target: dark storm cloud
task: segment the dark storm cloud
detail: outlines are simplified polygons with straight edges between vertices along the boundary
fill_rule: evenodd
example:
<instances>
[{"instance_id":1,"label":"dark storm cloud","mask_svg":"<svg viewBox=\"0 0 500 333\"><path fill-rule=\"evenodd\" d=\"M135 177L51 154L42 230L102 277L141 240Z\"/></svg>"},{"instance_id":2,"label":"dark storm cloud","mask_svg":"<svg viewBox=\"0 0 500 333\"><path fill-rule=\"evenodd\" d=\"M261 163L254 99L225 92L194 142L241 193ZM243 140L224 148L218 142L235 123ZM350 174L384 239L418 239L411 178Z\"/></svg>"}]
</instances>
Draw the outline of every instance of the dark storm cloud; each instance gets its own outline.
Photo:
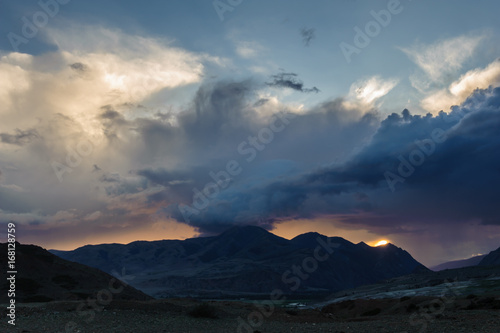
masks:
<instances>
[{"instance_id":1,"label":"dark storm cloud","mask_svg":"<svg viewBox=\"0 0 500 333\"><path fill-rule=\"evenodd\" d=\"M164 213L197 228L203 233L221 231L229 225L253 223L270 229L276 212L270 212L272 206L282 205L281 212L292 211L293 207L288 207L285 195L273 196L272 191L253 202L253 194L258 194L276 179L297 173L308 166L329 162L336 156L346 155L373 135L379 122L377 116L371 113L361 116L352 110L345 110L341 98L321 104L305 114L295 114L284 130L276 134L271 143L260 151L255 161L247 162L248 156L238 153L238 146L247 141L269 125L269 118L262 119L253 108L264 104L251 102L253 86L248 82L224 83L202 87L198 93L191 109L177 116L178 126L174 127L157 120L139 120L137 130L147 142L147 149L156 152L163 147L190 162L183 169L147 168L139 170L136 174L146 178L151 184L164 186L166 190L149 196L150 203L161 202L165 203ZM219 194L204 211L185 222L177 204L192 204L195 191L201 191L206 184L215 181L210 174L224 170L229 159L238 161L244 170L238 177L233 177L230 187ZM306 195L290 185L275 185L281 191L295 190L298 196Z\"/></svg>"},{"instance_id":2,"label":"dark storm cloud","mask_svg":"<svg viewBox=\"0 0 500 333\"><path fill-rule=\"evenodd\" d=\"M310 29L304 28L303 27L300 31L300 35L302 36L303 42L305 46L309 46L311 41L315 38L315 29L311 28Z\"/></svg>"},{"instance_id":3,"label":"dark storm cloud","mask_svg":"<svg viewBox=\"0 0 500 333\"><path fill-rule=\"evenodd\" d=\"M1 142L14 145L23 146L31 142L35 139L40 137L38 131L35 129L29 129L24 131L19 129L16 129L14 134L4 133L0 133L0 138Z\"/></svg>"},{"instance_id":4,"label":"dark storm cloud","mask_svg":"<svg viewBox=\"0 0 500 333\"><path fill-rule=\"evenodd\" d=\"M271 82L267 82L266 84L271 87L288 88L298 91L306 93L314 92L317 93L321 91L317 87L309 88L304 88L304 84L298 77L297 73L279 73L270 77L274 80Z\"/></svg>"},{"instance_id":5,"label":"dark storm cloud","mask_svg":"<svg viewBox=\"0 0 500 333\"><path fill-rule=\"evenodd\" d=\"M274 203L280 202L285 195L271 196L268 204L263 200L252 202L252 195L264 190L277 179L299 174L318 164L330 163L334 157L345 156L372 136L380 122L374 112L363 115L358 111L345 109L341 98L321 104L303 114L293 114L284 106L273 101L260 99L256 91L260 88L251 81L236 82L220 82L203 85L197 92L193 101L182 111L175 113L162 113L152 118L125 118L125 106L103 106L101 114L97 117L108 140L102 148L112 153L125 152L128 160L137 161L136 166L131 166L128 172L109 170L109 157L91 162L100 167L89 165L97 185L113 202L122 195L140 195L150 207L163 206L162 213L181 220L177 204L192 204L194 191L203 189L206 184L215 181L210 173L217 173L226 168L228 161L235 160L240 164L243 170L204 212L188 223L205 233L221 230L229 225L252 222L271 229L274 213L269 214ZM255 159L249 162L248 149L254 149L248 142L272 124L284 129L274 133L271 142L261 149L255 149ZM241 153L238 148L242 143L248 153ZM235 215L236 210L242 211L242 216ZM290 211L293 207L281 209ZM247 203L255 206L248 208ZM282 188L292 188L288 185Z\"/></svg>"},{"instance_id":6,"label":"dark storm cloud","mask_svg":"<svg viewBox=\"0 0 500 333\"><path fill-rule=\"evenodd\" d=\"M500 195L500 134L500 88L476 91L463 105L454 107L450 114L441 113L437 116L427 115L413 115L406 109L400 114L391 114L381 124L378 130L369 143L346 163L324 168L280 181L268 180L268 183L237 184L211 202L209 207L190 218L190 224L207 231L216 229L230 223L272 224L278 220L293 218L308 218L331 214L340 214L346 222L389 228L393 232L399 232L401 224L456 223L479 221L484 224L500 224L500 214L496 202ZM410 174L400 174L398 170L403 160L411 161L417 162ZM397 176L402 180L393 184L396 191L392 192L386 177L387 171ZM304 116L301 122L311 121ZM182 216L176 215L176 219L182 220Z\"/></svg>"},{"instance_id":7,"label":"dark storm cloud","mask_svg":"<svg viewBox=\"0 0 500 333\"><path fill-rule=\"evenodd\" d=\"M391 213L401 221L426 221L439 220L443 223L455 221L479 220L486 224L492 223L500 224L500 215L493 198L499 198L500 170L500 158L496 152L500 147L500 137L497 132L500 127L500 105L499 101L500 89L478 91L466 101L462 107L455 107L450 115L442 113L438 117L426 116L412 116L408 111L404 111L401 116L394 113L385 120L369 145L349 162L340 168L329 169L314 173L303 180L308 185L321 183L323 188L328 188L322 195L331 194L333 207L342 208L342 205L334 205L338 202L337 185L351 185L345 193L352 193L358 189L366 189L372 206L368 211L383 214ZM401 175L398 170L402 162L400 157L409 162L412 155L419 165L412 165L414 171L409 175ZM391 191L385 175L388 171L400 177L403 182L394 183L395 193ZM432 139L432 132L443 130L444 136L437 142ZM427 143L426 153L421 149L423 141ZM419 161L415 156L424 156L423 162Z\"/></svg>"}]
</instances>

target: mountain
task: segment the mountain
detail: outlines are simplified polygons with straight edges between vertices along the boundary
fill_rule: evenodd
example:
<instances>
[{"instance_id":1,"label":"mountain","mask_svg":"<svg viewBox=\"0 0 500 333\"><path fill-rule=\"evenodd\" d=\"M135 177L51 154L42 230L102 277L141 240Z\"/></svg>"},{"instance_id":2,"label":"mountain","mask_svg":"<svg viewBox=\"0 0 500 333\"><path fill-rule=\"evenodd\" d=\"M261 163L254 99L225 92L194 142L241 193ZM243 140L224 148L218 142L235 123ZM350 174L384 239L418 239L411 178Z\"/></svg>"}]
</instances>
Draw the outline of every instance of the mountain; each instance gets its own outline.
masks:
<instances>
[{"instance_id":1,"label":"mountain","mask_svg":"<svg viewBox=\"0 0 500 333\"><path fill-rule=\"evenodd\" d=\"M446 302L446 309L453 304L459 297L468 300L463 308L470 309L477 306L480 302L487 306L493 306L500 310L500 299L495 300L500 289L500 265L494 266L473 266L454 269L447 269L436 272L432 271L422 272L388 279L372 285L364 285L353 289L340 291L331 295L316 306L323 306L329 304L358 299L399 299L401 303L406 299L421 300L416 303L425 304L423 297L434 297L433 303L436 299L441 299ZM483 296L489 300L481 302L478 296ZM393 309L401 309L401 304L397 304Z\"/></svg>"},{"instance_id":2,"label":"mountain","mask_svg":"<svg viewBox=\"0 0 500 333\"><path fill-rule=\"evenodd\" d=\"M147 300L152 298L130 286L125 286L123 282L106 273L94 268L65 260L38 246L15 243L15 268L17 272L15 282L15 298L17 302L40 302L56 300L74 300L91 298L96 299L98 293L110 295L117 300ZM0 283L0 303L9 303L8 292L10 288L9 281L4 278ZM0 258L0 267L7 271L8 258L3 254ZM0 252L7 253L8 243L0 243Z\"/></svg>"},{"instance_id":3,"label":"mountain","mask_svg":"<svg viewBox=\"0 0 500 333\"><path fill-rule=\"evenodd\" d=\"M497 250L492 251L482 259L479 265L484 266L490 265L488 266L495 265L500 265L500 248L496 249Z\"/></svg>"},{"instance_id":4,"label":"mountain","mask_svg":"<svg viewBox=\"0 0 500 333\"><path fill-rule=\"evenodd\" d=\"M234 227L217 236L195 238L183 240L139 241L125 245L117 244L88 245L72 251L50 251L62 258L98 268L107 272L124 268L137 278L130 282L133 286L152 296L158 297L181 296L196 296L225 297L241 295L267 294L276 289L280 289L286 294L306 294L337 291L419 271L429 271L425 267L412 258L409 253L391 244L378 247L370 247L364 243L354 244L339 237L328 237L315 233L307 233L288 240L277 236L259 227L245 226L247 227Z\"/></svg>"},{"instance_id":5,"label":"mountain","mask_svg":"<svg viewBox=\"0 0 500 333\"><path fill-rule=\"evenodd\" d=\"M466 267L475 266L479 264L480 262L486 255L477 255L479 256L474 256L470 258L461 260L457 260L446 262L430 268L431 270L435 271L439 271L447 269L453 269Z\"/></svg>"}]
</instances>

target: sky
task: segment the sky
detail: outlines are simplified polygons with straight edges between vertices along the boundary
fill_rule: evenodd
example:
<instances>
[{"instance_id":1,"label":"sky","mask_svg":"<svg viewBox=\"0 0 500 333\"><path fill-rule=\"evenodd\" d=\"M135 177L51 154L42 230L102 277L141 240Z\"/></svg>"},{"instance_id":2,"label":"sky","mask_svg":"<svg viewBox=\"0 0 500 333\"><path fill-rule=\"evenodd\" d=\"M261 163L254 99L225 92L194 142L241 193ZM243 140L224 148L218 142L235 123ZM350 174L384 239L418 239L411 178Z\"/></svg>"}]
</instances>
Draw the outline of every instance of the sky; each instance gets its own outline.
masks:
<instances>
[{"instance_id":1,"label":"sky","mask_svg":"<svg viewBox=\"0 0 500 333\"><path fill-rule=\"evenodd\" d=\"M235 225L257 225L288 239L309 230L371 244L384 238L408 251L426 266L488 252L500 247L500 158L498 154L500 146L500 3L496 1L355 0L319 1L288 0L150 1L146 4L128 0L86 1L72 0L2 1L0 7L0 237L6 237L8 222L15 221L17 240L51 249L73 249L85 244L126 243L138 240L179 239L217 234Z\"/></svg>"}]
</instances>

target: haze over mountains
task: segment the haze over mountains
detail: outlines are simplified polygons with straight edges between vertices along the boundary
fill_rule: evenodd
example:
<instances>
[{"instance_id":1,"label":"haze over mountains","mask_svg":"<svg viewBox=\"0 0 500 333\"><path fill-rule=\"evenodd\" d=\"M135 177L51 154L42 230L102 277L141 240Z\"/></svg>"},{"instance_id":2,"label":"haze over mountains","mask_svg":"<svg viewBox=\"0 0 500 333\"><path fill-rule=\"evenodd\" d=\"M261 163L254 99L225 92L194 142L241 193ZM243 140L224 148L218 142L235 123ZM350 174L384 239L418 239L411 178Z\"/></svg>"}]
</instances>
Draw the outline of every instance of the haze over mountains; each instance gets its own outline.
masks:
<instances>
[{"instance_id":1,"label":"haze over mountains","mask_svg":"<svg viewBox=\"0 0 500 333\"><path fill-rule=\"evenodd\" d=\"M88 245L72 251L50 251L58 256L109 272L125 268L128 275L134 276L131 285L154 297L185 296L209 296L218 297L244 295L268 294L275 289L280 289L286 294L305 294L331 292L377 282L386 279L428 269L419 263L407 252L391 244L378 247L370 247L364 243L354 244L340 237L328 237L315 233L306 233L289 240L277 236L261 228L248 226L246 227L234 227L217 236L195 238L183 240L139 241L125 245L117 244Z\"/></svg>"},{"instance_id":2,"label":"haze over mountains","mask_svg":"<svg viewBox=\"0 0 500 333\"><path fill-rule=\"evenodd\" d=\"M486 255L477 255L479 256L474 256L470 258L459 260L455 260L447 262L442 263L438 265L429 268L434 271L439 271L447 269L453 269L467 267L478 265L481 261Z\"/></svg>"},{"instance_id":3,"label":"haze over mountains","mask_svg":"<svg viewBox=\"0 0 500 333\"><path fill-rule=\"evenodd\" d=\"M500 248L497 249L489 253L489 254L474 256L470 258L461 260L456 260L443 263L430 268L434 271L439 271L447 269L452 269L468 267L479 265L480 266L487 266L500 265Z\"/></svg>"}]
</instances>

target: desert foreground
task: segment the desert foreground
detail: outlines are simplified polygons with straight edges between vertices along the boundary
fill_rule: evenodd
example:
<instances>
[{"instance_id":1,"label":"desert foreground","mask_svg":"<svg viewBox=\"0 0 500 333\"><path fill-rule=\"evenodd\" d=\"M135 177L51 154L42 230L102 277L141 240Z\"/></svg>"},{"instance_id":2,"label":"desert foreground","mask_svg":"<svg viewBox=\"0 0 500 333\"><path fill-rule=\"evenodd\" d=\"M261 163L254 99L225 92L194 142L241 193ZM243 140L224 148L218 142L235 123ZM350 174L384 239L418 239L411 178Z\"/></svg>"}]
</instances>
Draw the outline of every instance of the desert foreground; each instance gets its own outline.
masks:
<instances>
[{"instance_id":1,"label":"desert foreground","mask_svg":"<svg viewBox=\"0 0 500 333\"><path fill-rule=\"evenodd\" d=\"M500 332L500 297L470 295L456 298L404 297L399 299L357 300L349 300L328 305L321 308L310 308L300 309L281 305L273 306L269 301L201 301L193 299L172 299L148 301L113 301L103 307L95 302L62 302L34 303L19 305L16 310L15 326L8 324L5 307L2 305L2 320L0 327L1 332L37 333L42 332L89 332L115 332L119 333L164 332L176 333L185 332L288 332L392 332L458 332L477 333Z\"/></svg>"}]
</instances>

